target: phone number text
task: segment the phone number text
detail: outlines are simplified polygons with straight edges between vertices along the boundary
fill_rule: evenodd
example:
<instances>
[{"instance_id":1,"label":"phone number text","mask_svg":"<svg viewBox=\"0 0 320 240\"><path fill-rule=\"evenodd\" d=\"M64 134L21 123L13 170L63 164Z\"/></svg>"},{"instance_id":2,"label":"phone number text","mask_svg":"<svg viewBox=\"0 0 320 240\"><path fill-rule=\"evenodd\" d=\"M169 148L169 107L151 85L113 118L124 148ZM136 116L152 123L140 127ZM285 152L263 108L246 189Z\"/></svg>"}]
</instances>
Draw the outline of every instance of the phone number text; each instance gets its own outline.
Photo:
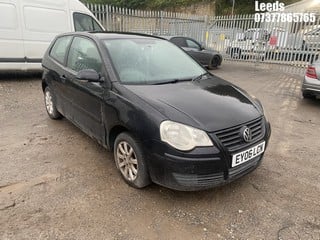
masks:
<instances>
[{"instance_id":1,"label":"phone number text","mask_svg":"<svg viewBox=\"0 0 320 240\"><path fill-rule=\"evenodd\" d=\"M255 13L254 18L255 22L315 22L316 20L316 18L315 13L271 13L267 12L265 13Z\"/></svg>"}]
</instances>

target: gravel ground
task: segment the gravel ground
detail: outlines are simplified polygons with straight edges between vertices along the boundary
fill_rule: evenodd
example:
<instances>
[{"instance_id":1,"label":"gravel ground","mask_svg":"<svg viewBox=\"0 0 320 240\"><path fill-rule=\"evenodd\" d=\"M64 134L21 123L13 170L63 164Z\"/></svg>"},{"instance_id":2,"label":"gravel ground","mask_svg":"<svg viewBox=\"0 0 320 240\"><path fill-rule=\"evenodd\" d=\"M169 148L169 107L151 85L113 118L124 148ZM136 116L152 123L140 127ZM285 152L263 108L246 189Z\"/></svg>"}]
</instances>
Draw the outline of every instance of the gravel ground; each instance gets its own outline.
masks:
<instances>
[{"instance_id":1,"label":"gravel ground","mask_svg":"<svg viewBox=\"0 0 320 240\"><path fill-rule=\"evenodd\" d=\"M58 121L50 120L45 111L39 77L17 76L1 76L0 89L0 239L60 239L72 240L125 239L264 239L320 239L320 141L319 137L320 119L320 100L303 100L300 92L301 76L289 74L275 66L268 67L250 64L225 63L213 73L229 80L245 89L262 101L272 125L272 137L263 162L256 171L228 185L202 192L179 192L153 185L142 190L136 190L126 185L119 176L114 164L112 154L104 149L65 119Z\"/></svg>"}]
</instances>

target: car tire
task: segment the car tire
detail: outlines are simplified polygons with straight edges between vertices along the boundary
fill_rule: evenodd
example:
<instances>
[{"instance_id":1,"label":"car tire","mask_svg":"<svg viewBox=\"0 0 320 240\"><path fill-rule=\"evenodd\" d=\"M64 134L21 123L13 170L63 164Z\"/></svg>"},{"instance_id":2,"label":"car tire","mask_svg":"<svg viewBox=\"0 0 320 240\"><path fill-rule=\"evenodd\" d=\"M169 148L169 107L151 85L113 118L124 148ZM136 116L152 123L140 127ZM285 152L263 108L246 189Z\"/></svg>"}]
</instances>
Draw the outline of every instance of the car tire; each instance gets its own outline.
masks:
<instances>
[{"instance_id":1,"label":"car tire","mask_svg":"<svg viewBox=\"0 0 320 240\"><path fill-rule=\"evenodd\" d=\"M48 114L51 119L60 119L62 116L58 111L56 107L56 102L55 97L51 89L47 86L44 91L44 99L46 110Z\"/></svg>"},{"instance_id":2,"label":"car tire","mask_svg":"<svg viewBox=\"0 0 320 240\"><path fill-rule=\"evenodd\" d=\"M215 56L214 55L210 61L209 65L208 63L208 68L211 70L216 69L219 65L220 61L220 57L216 55Z\"/></svg>"},{"instance_id":3,"label":"car tire","mask_svg":"<svg viewBox=\"0 0 320 240\"><path fill-rule=\"evenodd\" d=\"M114 157L116 166L125 182L129 185L135 188L141 188L145 187L151 183L148 172L146 164L145 154L143 152L141 143L137 140L130 134L127 132L121 132L116 138L114 145Z\"/></svg>"}]
</instances>

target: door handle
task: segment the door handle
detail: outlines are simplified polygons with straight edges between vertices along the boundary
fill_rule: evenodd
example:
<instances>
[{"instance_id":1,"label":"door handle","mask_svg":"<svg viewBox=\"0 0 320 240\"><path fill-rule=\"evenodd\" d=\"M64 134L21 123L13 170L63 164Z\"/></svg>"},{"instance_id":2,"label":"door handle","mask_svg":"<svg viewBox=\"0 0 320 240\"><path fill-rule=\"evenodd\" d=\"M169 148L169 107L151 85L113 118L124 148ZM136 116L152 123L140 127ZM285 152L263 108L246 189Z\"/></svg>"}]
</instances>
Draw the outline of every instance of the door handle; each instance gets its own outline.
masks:
<instances>
[{"instance_id":1,"label":"door handle","mask_svg":"<svg viewBox=\"0 0 320 240\"><path fill-rule=\"evenodd\" d=\"M63 83L65 82L67 78L66 77L65 75L61 75L60 78Z\"/></svg>"}]
</instances>

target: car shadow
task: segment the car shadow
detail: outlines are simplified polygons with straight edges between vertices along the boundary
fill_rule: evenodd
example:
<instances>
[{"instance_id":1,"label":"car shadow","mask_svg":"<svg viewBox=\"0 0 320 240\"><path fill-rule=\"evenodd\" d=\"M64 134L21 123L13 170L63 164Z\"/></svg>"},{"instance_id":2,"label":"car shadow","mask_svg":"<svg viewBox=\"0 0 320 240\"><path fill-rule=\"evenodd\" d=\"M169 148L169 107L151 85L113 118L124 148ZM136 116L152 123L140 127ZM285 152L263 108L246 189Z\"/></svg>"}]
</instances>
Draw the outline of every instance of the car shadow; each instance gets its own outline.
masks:
<instances>
[{"instance_id":1,"label":"car shadow","mask_svg":"<svg viewBox=\"0 0 320 240\"><path fill-rule=\"evenodd\" d=\"M0 74L0 81L20 81L27 81L31 79L33 80L37 78L40 80L42 75L42 72L3 72L1 73Z\"/></svg>"},{"instance_id":2,"label":"car shadow","mask_svg":"<svg viewBox=\"0 0 320 240\"><path fill-rule=\"evenodd\" d=\"M211 199L217 196L220 198L227 198L244 188L243 185L247 185L250 180L250 174L242 177L233 182L220 186L204 190L192 191L180 191L167 188L158 185L153 183L147 187L143 189L137 190L143 195L150 196L155 199L161 198L162 199L187 202L201 201L207 199Z\"/></svg>"}]
</instances>

